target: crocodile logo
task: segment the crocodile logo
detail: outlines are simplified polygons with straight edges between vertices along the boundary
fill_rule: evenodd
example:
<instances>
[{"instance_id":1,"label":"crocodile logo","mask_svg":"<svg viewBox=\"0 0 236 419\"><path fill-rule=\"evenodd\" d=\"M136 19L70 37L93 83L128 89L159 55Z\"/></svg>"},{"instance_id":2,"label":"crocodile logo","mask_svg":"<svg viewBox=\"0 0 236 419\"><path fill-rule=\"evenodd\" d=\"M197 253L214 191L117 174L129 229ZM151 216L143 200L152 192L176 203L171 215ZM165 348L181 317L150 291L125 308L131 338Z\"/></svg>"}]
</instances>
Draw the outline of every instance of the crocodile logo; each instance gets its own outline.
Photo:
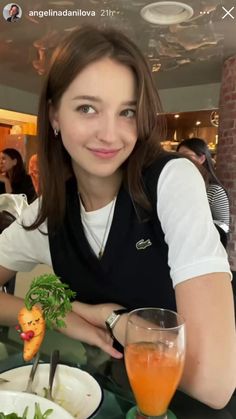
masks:
<instances>
[{"instance_id":1,"label":"crocodile logo","mask_svg":"<svg viewBox=\"0 0 236 419\"><path fill-rule=\"evenodd\" d=\"M136 249L139 250L143 250L152 245L152 243L150 239L145 240L143 239L139 240L136 244Z\"/></svg>"}]
</instances>

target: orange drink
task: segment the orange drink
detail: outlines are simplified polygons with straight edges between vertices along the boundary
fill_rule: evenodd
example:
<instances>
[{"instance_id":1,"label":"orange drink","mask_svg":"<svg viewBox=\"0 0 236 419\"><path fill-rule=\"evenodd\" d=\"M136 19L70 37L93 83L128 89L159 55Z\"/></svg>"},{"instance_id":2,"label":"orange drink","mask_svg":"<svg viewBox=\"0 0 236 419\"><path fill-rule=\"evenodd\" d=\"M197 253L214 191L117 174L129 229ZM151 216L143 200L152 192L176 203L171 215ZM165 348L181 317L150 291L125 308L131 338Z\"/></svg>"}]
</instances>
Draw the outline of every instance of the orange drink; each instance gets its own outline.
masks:
<instances>
[{"instance_id":1,"label":"orange drink","mask_svg":"<svg viewBox=\"0 0 236 419\"><path fill-rule=\"evenodd\" d=\"M163 350L163 346L155 343L142 342L128 344L125 349L125 358L126 368L130 383L138 405L140 410L144 415L151 416L159 416L165 413L171 399L174 394L180 380L183 370L184 358L183 354L178 352L168 353L168 351Z\"/></svg>"}]
</instances>

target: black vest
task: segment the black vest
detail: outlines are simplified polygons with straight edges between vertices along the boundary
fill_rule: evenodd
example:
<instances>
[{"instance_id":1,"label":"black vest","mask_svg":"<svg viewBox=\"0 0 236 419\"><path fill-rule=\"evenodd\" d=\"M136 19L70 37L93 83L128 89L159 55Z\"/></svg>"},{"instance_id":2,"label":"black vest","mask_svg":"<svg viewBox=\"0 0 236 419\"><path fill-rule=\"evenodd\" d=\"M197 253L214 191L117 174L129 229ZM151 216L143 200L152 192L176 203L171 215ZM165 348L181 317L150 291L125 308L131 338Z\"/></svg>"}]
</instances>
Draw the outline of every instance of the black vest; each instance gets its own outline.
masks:
<instances>
[{"instance_id":1,"label":"black vest","mask_svg":"<svg viewBox=\"0 0 236 419\"><path fill-rule=\"evenodd\" d=\"M162 307L176 310L175 297L168 264L168 248L164 240L164 235L156 211L156 190L158 178L165 164L171 159L178 157L174 154L168 154L160 159L147 170L143 178L147 193L152 203L153 211L148 221L141 222L137 214L143 216L138 207L134 205L127 190L122 186L118 194L111 227L102 259L98 259L91 248L85 236L80 215L80 206L75 179L70 179L67 183L67 198L64 224L53 233L49 231L49 244L54 272L77 293L77 299L83 302L93 304L111 302L120 304L130 309L141 307Z\"/></svg>"}]
</instances>

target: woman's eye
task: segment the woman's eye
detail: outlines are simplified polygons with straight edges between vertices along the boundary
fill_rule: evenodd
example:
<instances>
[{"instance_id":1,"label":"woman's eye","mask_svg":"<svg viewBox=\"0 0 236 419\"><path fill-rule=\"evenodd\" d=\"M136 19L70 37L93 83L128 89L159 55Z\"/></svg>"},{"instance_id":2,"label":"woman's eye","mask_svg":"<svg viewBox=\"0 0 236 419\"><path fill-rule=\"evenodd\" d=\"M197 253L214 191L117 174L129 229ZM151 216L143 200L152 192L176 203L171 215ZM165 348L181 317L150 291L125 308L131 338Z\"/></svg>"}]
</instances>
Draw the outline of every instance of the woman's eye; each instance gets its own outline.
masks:
<instances>
[{"instance_id":1,"label":"woman's eye","mask_svg":"<svg viewBox=\"0 0 236 419\"><path fill-rule=\"evenodd\" d=\"M136 113L136 111L132 109L126 109L122 111L121 114L123 116L128 117L126 118L131 118L135 117Z\"/></svg>"},{"instance_id":2,"label":"woman's eye","mask_svg":"<svg viewBox=\"0 0 236 419\"><path fill-rule=\"evenodd\" d=\"M88 114L95 113L95 111L93 107L89 105L82 105L78 107L77 110L82 113Z\"/></svg>"}]
</instances>

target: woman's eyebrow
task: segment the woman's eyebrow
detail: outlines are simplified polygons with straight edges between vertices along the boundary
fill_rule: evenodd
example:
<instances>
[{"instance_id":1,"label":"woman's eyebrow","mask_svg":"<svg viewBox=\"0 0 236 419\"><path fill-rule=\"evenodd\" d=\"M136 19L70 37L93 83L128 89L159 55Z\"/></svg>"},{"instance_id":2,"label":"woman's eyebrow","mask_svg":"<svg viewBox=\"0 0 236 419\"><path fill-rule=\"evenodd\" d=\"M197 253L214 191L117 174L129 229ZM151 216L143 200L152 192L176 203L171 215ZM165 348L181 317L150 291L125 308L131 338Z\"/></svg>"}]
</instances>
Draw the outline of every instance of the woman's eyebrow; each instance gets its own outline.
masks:
<instances>
[{"instance_id":1,"label":"woman's eyebrow","mask_svg":"<svg viewBox=\"0 0 236 419\"><path fill-rule=\"evenodd\" d=\"M102 99L98 97L89 95L78 95L72 98L73 101L78 100L87 100L99 103L103 102L102 101ZM137 105L137 101L136 100L132 100L130 101L126 101L121 103L122 106L135 106Z\"/></svg>"},{"instance_id":2,"label":"woman's eyebrow","mask_svg":"<svg viewBox=\"0 0 236 419\"><path fill-rule=\"evenodd\" d=\"M99 97L87 95L80 95L79 96L75 96L75 97L71 99L73 100L88 100L96 102L100 102L102 101Z\"/></svg>"},{"instance_id":3,"label":"woman's eyebrow","mask_svg":"<svg viewBox=\"0 0 236 419\"><path fill-rule=\"evenodd\" d=\"M136 106L137 105L137 101L135 100L131 101L127 101L122 103L122 105L129 106Z\"/></svg>"}]
</instances>

